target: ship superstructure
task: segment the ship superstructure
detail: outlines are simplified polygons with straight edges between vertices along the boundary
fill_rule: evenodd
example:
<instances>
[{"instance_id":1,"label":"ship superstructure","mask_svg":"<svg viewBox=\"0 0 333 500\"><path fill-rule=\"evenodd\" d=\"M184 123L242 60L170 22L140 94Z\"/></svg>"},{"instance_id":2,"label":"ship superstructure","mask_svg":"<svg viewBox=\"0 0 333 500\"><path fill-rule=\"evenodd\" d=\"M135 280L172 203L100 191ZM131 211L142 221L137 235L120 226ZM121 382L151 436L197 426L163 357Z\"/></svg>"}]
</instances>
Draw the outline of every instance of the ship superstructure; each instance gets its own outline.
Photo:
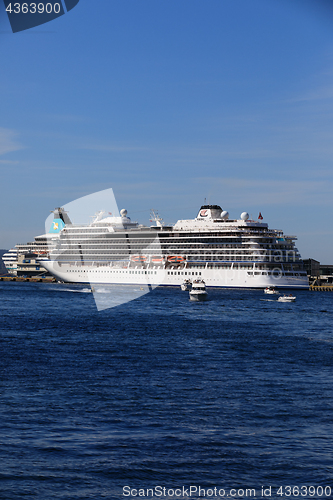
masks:
<instances>
[{"instance_id":1,"label":"ship superstructure","mask_svg":"<svg viewBox=\"0 0 333 500\"><path fill-rule=\"evenodd\" d=\"M59 207L52 211L54 218L48 233L34 237L34 241L16 244L14 248L5 253L2 257L2 259L9 274L15 275L42 275L45 273L45 269L35 262L35 258L44 258L48 257L50 249L52 248L56 239L59 235L60 231L64 228L66 224L72 224L67 214L63 209Z\"/></svg>"},{"instance_id":2,"label":"ship superstructure","mask_svg":"<svg viewBox=\"0 0 333 500\"><path fill-rule=\"evenodd\" d=\"M14 248L9 250L2 255L2 259L8 273L15 276L17 275L18 254L18 252L16 248Z\"/></svg>"},{"instance_id":3,"label":"ship superstructure","mask_svg":"<svg viewBox=\"0 0 333 500\"><path fill-rule=\"evenodd\" d=\"M84 225L67 224L59 233L59 238L52 243L48 259L40 263L59 280L67 282L90 283L112 283L131 284L150 283L154 285L179 285L186 279L203 279L207 286L226 287L265 288L270 285L279 288L308 288L308 281L301 257L295 245L296 236L286 236L281 230L269 229L268 225L260 220L250 220L248 214L244 212L239 219L230 219L228 212L224 211L217 205L202 205L195 219L181 220L171 226L163 225L161 218L154 214L155 226L144 226L130 220L126 210L122 210L119 217L105 216L101 211L90 224Z\"/></svg>"}]
</instances>

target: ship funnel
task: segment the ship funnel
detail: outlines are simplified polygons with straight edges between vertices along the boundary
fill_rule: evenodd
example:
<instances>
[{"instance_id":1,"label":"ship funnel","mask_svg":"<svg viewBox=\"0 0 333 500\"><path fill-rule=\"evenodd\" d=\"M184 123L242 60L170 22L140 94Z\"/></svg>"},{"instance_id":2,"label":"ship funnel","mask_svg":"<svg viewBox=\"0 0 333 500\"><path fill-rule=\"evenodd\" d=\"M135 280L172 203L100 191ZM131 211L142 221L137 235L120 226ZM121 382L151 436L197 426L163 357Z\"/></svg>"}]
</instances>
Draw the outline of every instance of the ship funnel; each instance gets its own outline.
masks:
<instances>
[{"instance_id":1,"label":"ship funnel","mask_svg":"<svg viewBox=\"0 0 333 500\"><path fill-rule=\"evenodd\" d=\"M204 219L217 219L221 218L221 216L222 210L220 206L216 205L202 205L197 216L197 219L203 220Z\"/></svg>"},{"instance_id":2,"label":"ship funnel","mask_svg":"<svg viewBox=\"0 0 333 500\"><path fill-rule=\"evenodd\" d=\"M70 219L65 210L61 207L58 207L54 210L50 212L54 214L54 217L49 233L54 234L60 233L60 232L65 226L66 225L70 225L72 224Z\"/></svg>"},{"instance_id":3,"label":"ship funnel","mask_svg":"<svg viewBox=\"0 0 333 500\"><path fill-rule=\"evenodd\" d=\"M54 214L54 219L60 219L63 221L64 225L71 225L72 223L68 215L68 213L65 209L61 207L58 207L53 210L50 212Z\"/></svg>"}]
</instances>

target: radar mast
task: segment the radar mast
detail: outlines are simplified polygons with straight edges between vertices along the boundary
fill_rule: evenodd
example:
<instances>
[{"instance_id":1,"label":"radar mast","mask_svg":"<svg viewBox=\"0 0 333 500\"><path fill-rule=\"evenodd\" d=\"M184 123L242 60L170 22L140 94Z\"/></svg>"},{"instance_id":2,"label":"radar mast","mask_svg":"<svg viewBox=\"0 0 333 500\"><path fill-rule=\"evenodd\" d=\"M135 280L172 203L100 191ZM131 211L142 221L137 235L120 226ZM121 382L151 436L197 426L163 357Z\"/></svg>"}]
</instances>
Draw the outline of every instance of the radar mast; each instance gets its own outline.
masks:
<instances>
[{"instance_id":1,"label":"radar mast","mask_svg":"<svg viewBox=\"0 0 333 500\"><path fill-rule=\"evenodd\" d=\"M150 209L150 222L155 222L157 227L158 227L162 228L164 223L162 218L158 215L158 211L155 209Z\"/></svg>"}]
</instances>

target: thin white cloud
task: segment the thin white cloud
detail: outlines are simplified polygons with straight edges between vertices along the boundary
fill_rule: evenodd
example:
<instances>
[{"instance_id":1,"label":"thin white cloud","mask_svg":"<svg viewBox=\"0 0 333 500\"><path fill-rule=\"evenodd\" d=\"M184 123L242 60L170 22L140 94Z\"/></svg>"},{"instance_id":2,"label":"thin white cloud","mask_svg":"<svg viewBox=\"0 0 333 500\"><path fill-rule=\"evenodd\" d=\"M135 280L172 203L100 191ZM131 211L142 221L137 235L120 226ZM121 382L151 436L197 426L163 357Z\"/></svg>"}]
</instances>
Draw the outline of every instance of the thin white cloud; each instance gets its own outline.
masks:
<instances>
[{"instance_id":1,"label":"thin white cloud","mask_svg":"<svg viewBox=\"0 0 333 500\"><path fill-rule=\"evenodd\" d=\"M302 102L308 102L322 100L332 99L333 97L333 86L331 85L327 85L329 86L325 86L319 87L310 91L307 91L300 95L293 98L287 100L286 102L290 102L288 103L295 102L293 103Z\"/></svg>"},{"instance_id":2,"label":"thin white cloud","mask_svg":"<svg viewBox=\"0 0 333 500\"><path fill-rule=\"evenodd\" d=\"M245 203L249 206L264 205L268 206L275 205L324 205L331 206L331 195L333 188L333 183L326 180L278 180L272 179L268 180L264 180L241 178L207 178L200 177L192 180L198 185L204 188L208 185L213 196L217 192L222 193L226 203L230 203L240 205Z\"/></svg>"},{"instance_id":3,"label":"thin white cloud","mask_svg":"<svg viewBox=\"0 0 333 500\"><path fill-rule=\"evenodd\" d=\"M77 146L78 149L98 151L109 152L121 152L144 151L148 149L148 148L140 146L134 145L119 144L99 143L88 143L82 144Z\"/></svg>"},{"instance_id":4,"label":"thin white cloud","mask_svg":"<svg viewBox=\"0 0 333 500\"><path fill-rule=\"evenodd\" d=\"M3 155L23 148L23 146L17 141L16 136L17 138L17 134L15 131L8 129L0 127L0 155Z\"/></svg>"},{"instance_id":5,"label":"thin white cloud","mask_svg":"<svg viewBox=\"0 0 333 500\"><path fill-rule=\"evenodd\" d=\"M6 160L0 160L0 164L2 164L15 165L19 163L18 161Z\"/></svg>"}]
</instances>

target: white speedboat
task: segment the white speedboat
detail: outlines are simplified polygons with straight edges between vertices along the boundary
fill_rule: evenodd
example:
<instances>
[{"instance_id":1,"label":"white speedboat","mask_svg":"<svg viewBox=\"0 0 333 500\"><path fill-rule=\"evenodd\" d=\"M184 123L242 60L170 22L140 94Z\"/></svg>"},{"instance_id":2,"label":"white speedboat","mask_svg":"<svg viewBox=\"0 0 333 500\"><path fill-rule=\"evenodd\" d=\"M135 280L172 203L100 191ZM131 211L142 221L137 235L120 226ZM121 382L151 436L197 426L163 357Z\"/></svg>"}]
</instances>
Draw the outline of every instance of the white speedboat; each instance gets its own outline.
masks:
<instances>
[{"instance_id":1,"label":"white speedboat","mask_svg":"<svg viewBox=\"0 0 333 500\"><path fill-rule=\"evenodd\" d=\"M192 284L192 288L189 293L190 300L193 301L204 301L208 300L208 294L206 290L205 282L202 280L194 280Z\"/></svg>"},{"instance_id":2,"label":"white speedboat","mask_svg":"<svg viewBox=\"0 0 333 500\"><path fill-rule=\"evenodd\" d=\"M181 285L181 290L184 291L190 291L192 288L192 284L190 280L185 280Z\"/></svg>"},{"instance_id":3,"label":"white speedboat","mask_svg":"<svg viewBox=\"0 0 333 500\"><path fill-rule=\"evenodd\" d=\"M264 289L264 293L269 294L279 294L279 292L272 287L268 287Z\"/></svg>"},{"instance_id":4,"label":"white speedboat","mask_svg":"<svg viewBox=\"0 0 333 500\"><path fill-rule=\"evenodd\" d=\"M294 302L296 300L296 296L294 296L290 294L291 295L286 295L280 296L277 300L280 302Z\"/></svg>"}]
</instances>

